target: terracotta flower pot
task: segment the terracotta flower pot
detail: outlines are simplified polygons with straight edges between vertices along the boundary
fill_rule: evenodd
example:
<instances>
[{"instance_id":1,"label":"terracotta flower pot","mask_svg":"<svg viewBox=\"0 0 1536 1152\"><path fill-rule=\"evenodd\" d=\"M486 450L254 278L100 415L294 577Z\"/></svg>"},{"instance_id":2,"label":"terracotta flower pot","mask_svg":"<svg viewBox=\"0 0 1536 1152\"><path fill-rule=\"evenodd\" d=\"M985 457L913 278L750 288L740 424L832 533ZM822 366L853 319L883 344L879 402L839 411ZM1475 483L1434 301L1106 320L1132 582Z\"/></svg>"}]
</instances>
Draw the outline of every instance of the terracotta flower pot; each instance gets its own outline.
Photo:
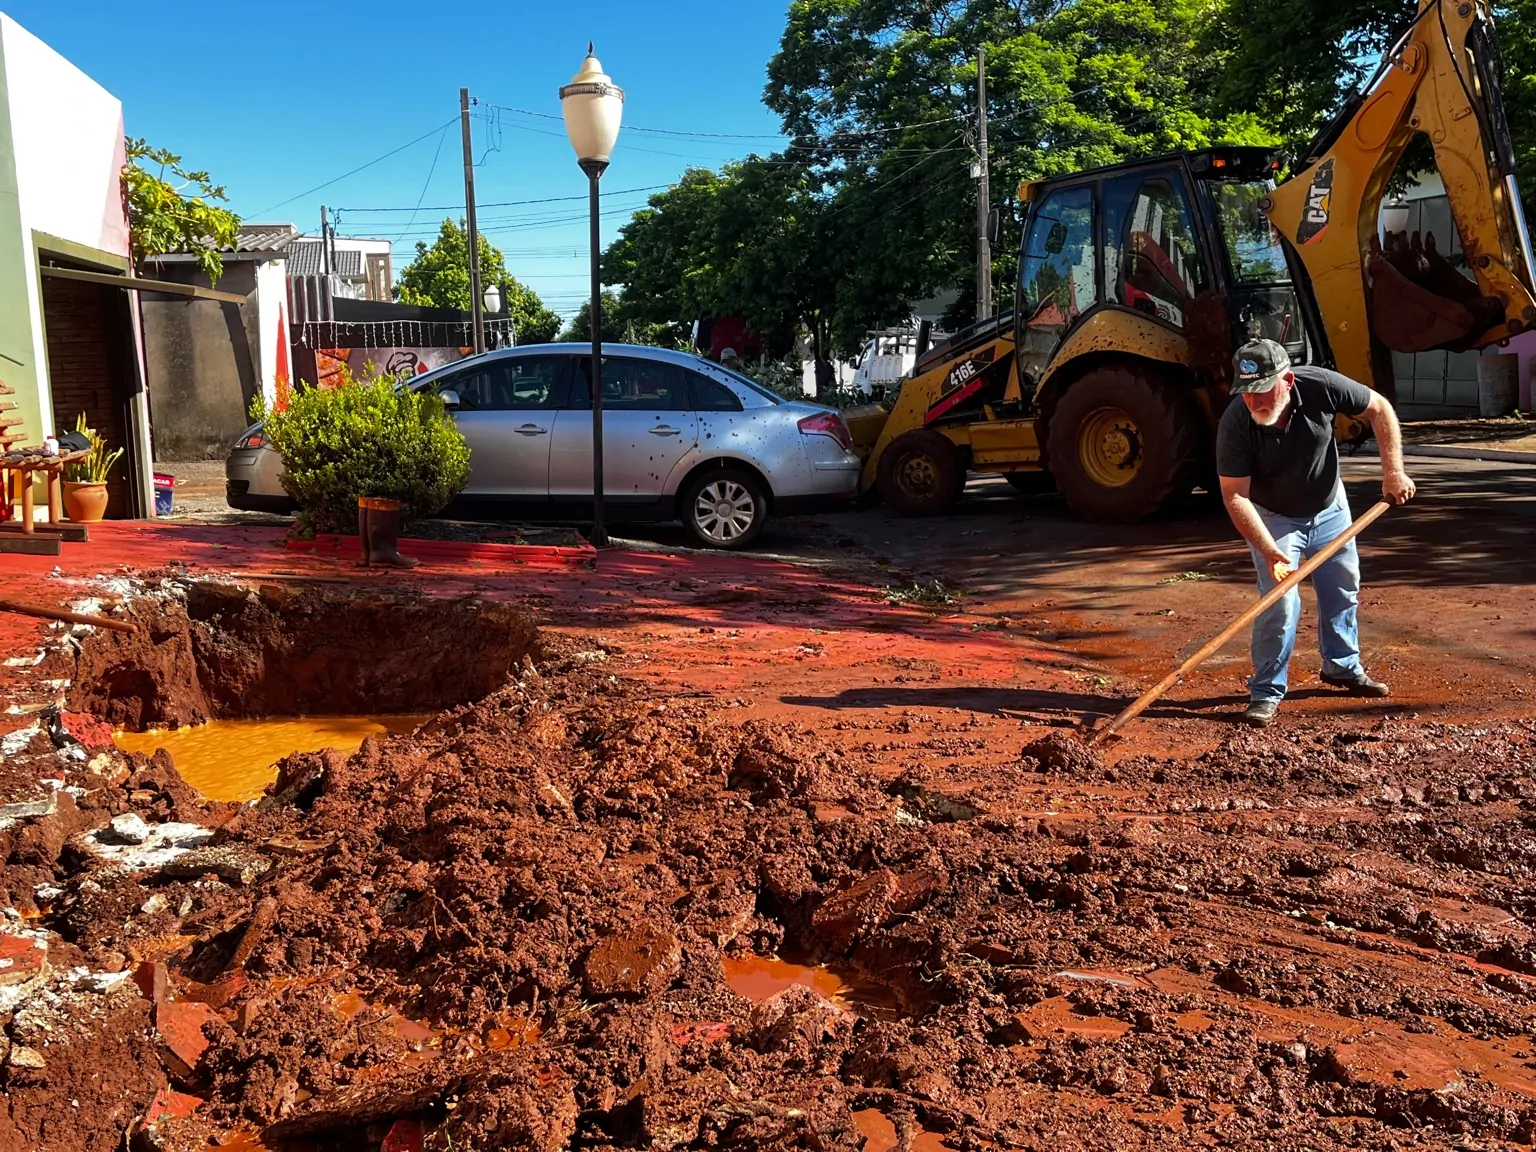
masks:
<instances>
[{"instance_id":1,"label":"terracotta flower pot","mask_svg":"<svg viewBox=\"0 0 1536 1152\"><path fill-rule=\"evenodd\" d=\"M66 481L63 486L63 498L65 510L70 520L83 523L94 523L103 520L108 500L107 485L103 483L79 482Z\"/></svg>"}]
</instances>

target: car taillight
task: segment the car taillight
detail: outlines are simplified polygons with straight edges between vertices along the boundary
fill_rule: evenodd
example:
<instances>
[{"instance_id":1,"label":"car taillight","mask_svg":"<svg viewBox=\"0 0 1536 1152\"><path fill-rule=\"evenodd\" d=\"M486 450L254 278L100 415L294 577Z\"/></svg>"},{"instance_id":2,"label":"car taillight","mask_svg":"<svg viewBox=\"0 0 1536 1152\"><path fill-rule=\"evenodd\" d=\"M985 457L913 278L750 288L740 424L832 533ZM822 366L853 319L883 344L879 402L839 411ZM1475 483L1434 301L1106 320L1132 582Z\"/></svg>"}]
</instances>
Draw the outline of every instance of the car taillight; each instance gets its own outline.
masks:
<instances>
[{"instance_id":1,"label":"car taillight","mask_svg":"<svg viewBox=\"0 0 1536 1152\"><path fill-rule=\"evenodd\" d=\"M259 431L253 431L242 437L236 444L236 448L241 449L247 449L260 448L265 444L263 432Z\"/></svg>"},{"instance_id":2,"label":"car taillight","mask_svg":"<svg viewBox=\"0 0 1536 1152\"><path fill-rule=\"evenodd\" d=\"M846 450L852 450L852 439L850 431L840 415L833 412L822 412L800 419L797 426L802 434L813 435L824 435L832 437Z\"/></svg>"}]
</instances>

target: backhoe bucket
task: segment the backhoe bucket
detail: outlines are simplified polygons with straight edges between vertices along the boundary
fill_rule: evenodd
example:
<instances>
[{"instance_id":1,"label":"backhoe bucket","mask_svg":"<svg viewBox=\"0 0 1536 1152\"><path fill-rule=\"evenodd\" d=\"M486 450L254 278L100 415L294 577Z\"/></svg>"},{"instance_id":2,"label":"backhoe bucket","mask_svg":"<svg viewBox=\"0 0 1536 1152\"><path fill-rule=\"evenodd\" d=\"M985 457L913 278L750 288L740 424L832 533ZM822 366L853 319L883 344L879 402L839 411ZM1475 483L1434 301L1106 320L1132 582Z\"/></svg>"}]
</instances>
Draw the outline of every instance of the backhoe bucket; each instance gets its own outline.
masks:
<instances>
[{"instance_id":1,"label":"backhoe bucket","mask_svg":"<svg viewBox=\"0 0 1536 1152\"><path fill-rule=\"evenodd\" d=\"M1480 335L1504 322L1504 304L1499 298L1482 296L1476 284L1460 274L1438 252L1432 232L1422 240L1416 231L1410 239L1407 233L1387 233L1385 250L1373 238L1368 263L1371 281L1370 306L1373 332L1388 349L1404 354L1435 350L1464 351L1474 347Z\"/></svg>"}]
</instances>

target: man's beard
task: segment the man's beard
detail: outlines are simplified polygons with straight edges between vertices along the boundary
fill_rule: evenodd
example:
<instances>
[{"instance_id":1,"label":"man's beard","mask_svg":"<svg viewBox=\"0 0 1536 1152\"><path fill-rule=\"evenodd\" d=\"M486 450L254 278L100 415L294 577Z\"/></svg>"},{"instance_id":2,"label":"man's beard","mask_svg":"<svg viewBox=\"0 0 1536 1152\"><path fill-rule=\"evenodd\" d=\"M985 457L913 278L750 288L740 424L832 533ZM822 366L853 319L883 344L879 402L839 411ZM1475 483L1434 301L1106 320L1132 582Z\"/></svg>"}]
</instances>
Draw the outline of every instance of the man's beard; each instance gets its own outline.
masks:
<instances>
[{"instance_id":1,"label":"man's beard","mask_svg":"<svg viewBox=\"0 0 1536 1152\"><path fill-rule=\"evenodd\" d=\"M1285 415L1289 406L1291 397L1287 396L1284 401L1278 404L1268 416L1262 416L1250 410L1250 414L1256 423L1264 427L1271 427L1278 423Z\"/></svg>"}]
</instances>

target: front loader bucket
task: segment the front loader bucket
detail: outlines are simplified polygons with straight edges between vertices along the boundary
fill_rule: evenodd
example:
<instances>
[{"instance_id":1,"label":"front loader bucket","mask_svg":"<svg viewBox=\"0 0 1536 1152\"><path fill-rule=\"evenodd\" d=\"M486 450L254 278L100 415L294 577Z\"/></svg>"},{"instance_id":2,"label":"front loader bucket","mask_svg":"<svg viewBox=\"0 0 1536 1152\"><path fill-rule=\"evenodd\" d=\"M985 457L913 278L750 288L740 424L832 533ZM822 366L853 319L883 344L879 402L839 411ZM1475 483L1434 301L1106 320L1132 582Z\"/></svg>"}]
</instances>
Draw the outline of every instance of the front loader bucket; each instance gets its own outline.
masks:
<instances>
[{"instance_id":1,"label":"front loader bucket","mask_svg":"<svg viewBox=\"0 0 1536 1152\"><path fill-rule=\"evenodd\" d=\"M1388 349L1404 354L1435 350L1464 351L1476 346L1477 337L1504 322L1504 304L1499 298L1482 296L1476 284L1461 275L1438 253L1432 232L1422 243L1417 231L1410 239L1406 233L1388 234L1385 250L1373 238L1368 263L1371 282L1370 302L1372 330Z\"/></svg>"}]
</instances>

